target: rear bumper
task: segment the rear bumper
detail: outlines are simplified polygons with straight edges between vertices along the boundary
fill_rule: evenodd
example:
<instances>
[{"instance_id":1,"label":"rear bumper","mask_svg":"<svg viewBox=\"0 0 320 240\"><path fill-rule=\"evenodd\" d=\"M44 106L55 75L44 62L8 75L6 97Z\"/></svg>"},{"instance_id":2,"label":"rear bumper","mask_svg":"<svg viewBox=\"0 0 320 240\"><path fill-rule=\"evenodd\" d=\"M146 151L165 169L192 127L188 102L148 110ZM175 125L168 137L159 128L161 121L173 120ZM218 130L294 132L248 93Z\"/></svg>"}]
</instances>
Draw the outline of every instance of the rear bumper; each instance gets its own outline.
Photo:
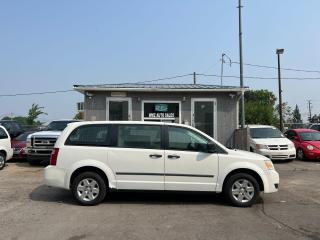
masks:
<instances>
[{"instance_id":1,"label":"rear bumper","mask_svg":"<svg viewBox=\"0 0 320 240\"><path fill-rule=\"evenodd\" d=\"M279 183L279 174L274 170L267 170L265 171L265 175L267 179L267 180L264 185L264 192L267 193L277 192L278 191Z\"/></svg>"},{"instance_id":2,"label":"rear bumper","mask_svg":"<svg viewBox=\"0 0 320 240\"><path fill-rule=\"evenodd\" d=\"M49 186L60 188L69 189L68 185L67 187L66 184L66 180L65 182L66 176L66 170L59 168L58 168L55 166L47 166L44 170L44 177L45 183L48 187Z\"/></svg>"}]
</instances>

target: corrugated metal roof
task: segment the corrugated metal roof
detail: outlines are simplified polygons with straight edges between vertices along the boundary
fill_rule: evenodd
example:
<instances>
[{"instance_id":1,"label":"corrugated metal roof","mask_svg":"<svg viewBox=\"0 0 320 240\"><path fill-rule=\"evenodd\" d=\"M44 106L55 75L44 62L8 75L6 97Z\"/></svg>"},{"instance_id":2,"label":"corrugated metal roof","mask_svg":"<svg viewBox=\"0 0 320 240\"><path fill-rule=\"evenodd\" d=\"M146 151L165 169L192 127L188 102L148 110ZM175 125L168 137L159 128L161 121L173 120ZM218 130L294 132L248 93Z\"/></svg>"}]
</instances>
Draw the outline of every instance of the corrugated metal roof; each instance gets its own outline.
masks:
<instances>
[{"instance_id":1,"label":"corrugated metal roof","mask_svg":"<svg viewBox=\"0 0 320 240\"><path fill-rule=\"evenodd\" d=\"M176 90L191 89L216 90L240 89L240 87L238 86L224 86L218 85L196 84L149 84L129 83L124 83L120 84L112 84L90 85L74 85L75 90L84 90L88 89L92 90L97 89L97 90L108 89L149 89L161 89Z\"/></svg>"}]
</instances>

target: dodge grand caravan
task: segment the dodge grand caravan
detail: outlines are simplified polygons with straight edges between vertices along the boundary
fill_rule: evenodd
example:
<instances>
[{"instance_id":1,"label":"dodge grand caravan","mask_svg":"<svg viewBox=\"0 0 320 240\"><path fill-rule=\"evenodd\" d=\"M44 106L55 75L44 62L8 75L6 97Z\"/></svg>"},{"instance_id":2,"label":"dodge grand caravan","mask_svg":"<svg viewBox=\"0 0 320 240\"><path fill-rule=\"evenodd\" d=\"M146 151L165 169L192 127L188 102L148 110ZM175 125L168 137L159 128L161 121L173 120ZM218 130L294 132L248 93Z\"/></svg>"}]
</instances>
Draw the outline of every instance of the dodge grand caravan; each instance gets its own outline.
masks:
<instances>
[{"instance_id":1,"label":"dodge grand caravan","mask_svg":"<svg viewBox=\"0 0 320 240\"><path fill-rule=\"evenodd\" d=\"M85 122L71 123L62 133L55 144L49 166L45 168L45 181L47 185L71 190L76 200L83 205L94 205L100 203L111 190L148 190L171 191L189 191L222 192L231 204L241 207L248 207L255 203L261 191L268 193L276 192L279 184L279 176L270 160L263 156L253 153L237 150L230 150L209 136L192 127L178 124L147 122Z\"/></svg>"}]
</instances>

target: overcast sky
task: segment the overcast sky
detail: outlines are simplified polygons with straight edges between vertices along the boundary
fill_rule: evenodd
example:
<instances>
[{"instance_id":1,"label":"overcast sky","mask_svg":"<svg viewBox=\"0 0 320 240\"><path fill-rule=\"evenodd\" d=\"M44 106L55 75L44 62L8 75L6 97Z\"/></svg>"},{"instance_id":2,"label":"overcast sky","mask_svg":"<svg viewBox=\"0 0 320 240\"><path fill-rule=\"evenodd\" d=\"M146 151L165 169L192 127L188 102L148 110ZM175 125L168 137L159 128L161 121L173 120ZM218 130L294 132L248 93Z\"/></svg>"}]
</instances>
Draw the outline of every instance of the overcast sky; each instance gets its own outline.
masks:
<instances>
[{"instance_id":1,"label":"overcast sky","mask_svg":"<svg viewBox=\"0 0 320 240\"><path fill-rule=\"evenodd\" d=\"M54 1L32 0L25 1L9 0L0 0L0 95L6 94L25 93L72 89L73 84L95 84L145 81L169 76L192 73L220 74L220 54L225 53L234 61L239 61L237 0L231 0L157 0L71 1L58 0ZM285 52L281 57L282 67L320 71L320 33L319 29L320 17L320 1L316 0L271 0L265 1L243 0L243 47L245 63L273 66L277 65L275 48L284 48ZM25 115L32 104L37 103L44 107L48 115L41 118L46 121L61 118L72 118L76 112L76 102L84 100L80 93L68 93L12 97L0 97L0 117L10 114L17 115ZM298 104L304 118L307 118L307 100L312 99L313 113L320 114L320 80L295 80L283 79L283 100L293 107ZM245 85L252 89L267 89L277 94L277 80L245 79ZM277 77L277 70L244 66L244 76ZM320 77L319 73L283 71L282 77ZM215 77L198 77L198 83L209 84L220 84L220 79ZM239 65L233 63L231 67L225 65L225 75L239 75ZM192 83L192 77L187 77L160 83ZM239 85L239 79L224 79L224 85Z\"/></svg>"}]
</instances>

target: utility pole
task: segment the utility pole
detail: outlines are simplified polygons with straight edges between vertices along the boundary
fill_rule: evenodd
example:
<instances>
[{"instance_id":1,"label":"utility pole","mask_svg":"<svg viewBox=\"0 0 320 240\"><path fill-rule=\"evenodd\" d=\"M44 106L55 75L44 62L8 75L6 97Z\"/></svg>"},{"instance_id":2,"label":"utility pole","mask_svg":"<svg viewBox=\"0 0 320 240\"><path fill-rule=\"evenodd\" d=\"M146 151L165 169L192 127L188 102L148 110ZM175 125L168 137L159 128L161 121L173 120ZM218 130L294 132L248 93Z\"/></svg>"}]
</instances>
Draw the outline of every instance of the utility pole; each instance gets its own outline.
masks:
<instances>
[{"instance_id":1,"label":"utility pole","mask_svg":"<svg viewBox=\"0 0 320 240\"><path fill-rule=\"evenodd\" d=\"M224 57L228 58L230 66L231 68L232 61L230 57L224 53L222 53L221 60L221 73L220 77L221 81L221 87L223 84L223 67L225 66L223 66L225 62Z\"/></svg>"},{"instance_id":2,"label":"utility pole","mask_svg":"<svg viewBox=\"0 0 320 240\"><path fill-rule=\"evenodd\" d=\"M309 115L308 119L311 124L312 117L311 108L311 100L308 100L308 109Z\"/></svg>"},{"instance_id":3,"label":"utility pole","mask_svg":"<svg viewBox=\"0 0 320 240\"><path fill-rule=\"evenodd\" d=\"M277 49L276 52L278 60L278 76L279 98L279 111L280 127L280 131L283 132L283 123L282 106L282 93L281 80L281 76L280 59L280 54L282 54L284 53L284 49Z\"/></svg>"},{"instance_id":4,"label":"utility pole","mask_svg":"<svg viewBox=\"0 0 320 240\"><path fill-rule=\"evenodd\" d=\"M242 32L241 13L241 8L242 8L241 4L241 0L238 0L238 4L239 20L239 49L240 67L240 79L241 97L241 128L244 128L245 126L245 118L244 99L244 95L243 86L244 88L243 81L243 65L242 46Z\"/></svg>"},{"instance_id":5,"label":"utility pole","mask_svg":"<svg viewBox=\"0 0 320 240\"><path fill-rule=\"evenodd\" d=\"M193 80L195 86L196 83L196 72L193 72Z\"/></svg>"},{"instance_id":6,"label":"utility pole","mask_svg":"<svg viewBox=\"0 0 320 240\"><path fill-rule=\"evenodd\" d=\"M221 82L221 87L223 84L223 72L224 58L224 52L221 57L221 72L220 76L221 80L220 78Z\"/></svg>"}]
</instances>

